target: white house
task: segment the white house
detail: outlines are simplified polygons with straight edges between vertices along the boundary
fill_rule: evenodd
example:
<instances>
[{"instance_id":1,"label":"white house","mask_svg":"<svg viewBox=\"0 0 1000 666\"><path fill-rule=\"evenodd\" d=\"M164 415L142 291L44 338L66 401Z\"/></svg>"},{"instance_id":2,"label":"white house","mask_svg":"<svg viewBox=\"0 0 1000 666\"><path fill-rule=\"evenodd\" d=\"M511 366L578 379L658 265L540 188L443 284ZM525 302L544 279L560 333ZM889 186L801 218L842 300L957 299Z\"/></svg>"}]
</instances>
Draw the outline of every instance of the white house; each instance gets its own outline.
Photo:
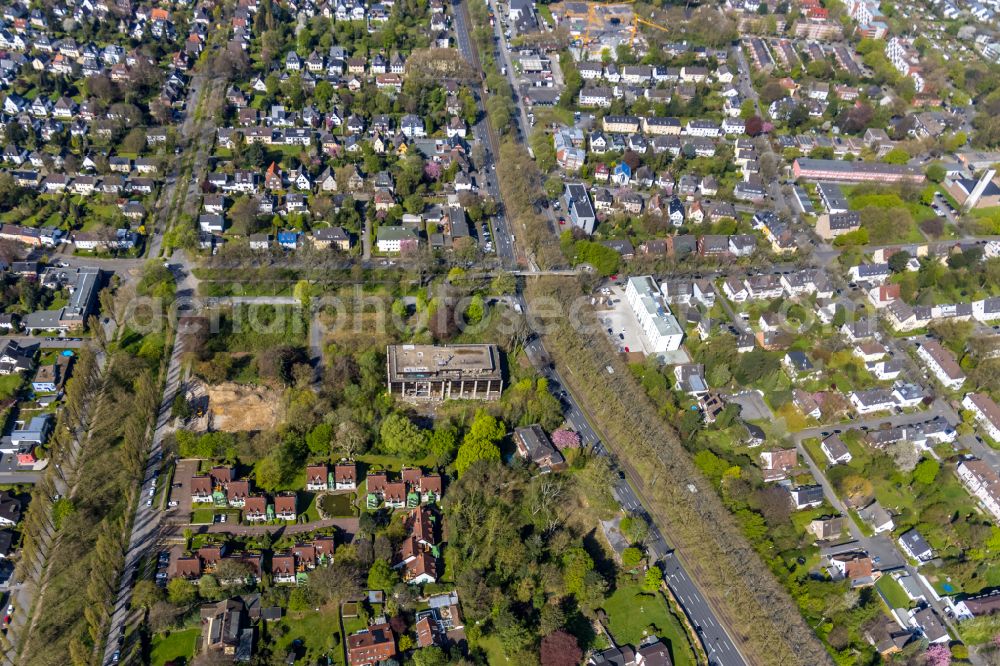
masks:
<instances>
[{"instance_id":1,"label":"white house","mask_svg":"<svg viewBox=\"0 0 1000 666\"><path fill-rule=\"evenodd\" d=\"M650 352L655 353L677 350L680 346L683 339L683 331L666 304L661 293L651 275L628 278L625 291L626 300L629 304L639 323Z\"/></svg>"},{"instance_id":2,"label":"white house","mask_svg":"<svg viewBox=\"0 0 1000 666\"><path fill-rule=\"evenodd\" d=\"M822 441L821 445L821 449L831 465L850 463L852 456L846 445L837 434L833 434Z\"/></svg>"},{"instance_id":3,"label":"white house","mask_svg":"<svg viewBox=\"0 0 1000 666\"><path fill-rule=\"evenodd\" d=\"M986 433L992 440L1000 442L1000 408L990 396L984 393L967 393L962 402L963 407L973 413L977 421Z\"/></svg>"},{"instance_id":4,"label":"white house","mask_svg":"<svg viewBox=\"0 0 1000 666\"><path fill-rule=\"evenodd\" d=\"M975 459L969 459L961 462L956 469L956 473L968 490L994 518L1000 520L1000 478L990 465L983 460Z\"/></svg>"},{"instance_id":5,"label":"white house","mask_svg":"<svg viewBox=\"0 0 1000 666\"><path fill-rule=\"evenodd\" d=\"M960 389L967 377L958 364L953 354L934 340L929 340L918 345L917 353L941 384L952 390Z\"/></svg>"}]
</instances>

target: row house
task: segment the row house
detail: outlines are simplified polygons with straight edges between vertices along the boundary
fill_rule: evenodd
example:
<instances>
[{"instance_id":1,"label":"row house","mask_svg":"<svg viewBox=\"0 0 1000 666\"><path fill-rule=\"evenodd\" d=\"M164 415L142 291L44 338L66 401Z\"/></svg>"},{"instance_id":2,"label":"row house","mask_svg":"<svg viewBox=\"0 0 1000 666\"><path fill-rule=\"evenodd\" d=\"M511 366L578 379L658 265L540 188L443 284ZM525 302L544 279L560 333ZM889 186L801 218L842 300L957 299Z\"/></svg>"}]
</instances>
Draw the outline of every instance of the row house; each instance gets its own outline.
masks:
<instances>
[{"instance_id":1,"label":"row house","mask_svg":"<svg viewBox=\"0 0 1000 666\"><path fill-rule=\"evenodd\" d=\"M371 473L367 475L366 483L369 505L377 505L380 500L391 508L415 507L421 503L434 502L439 500L443 491L443 481L440 475L434 474L427 474L416 468L404 468L401 472L401 480L393 482L389 480L386 472Z\"/></svg>"},{"instance_id":2,"label":"row house","mask_svg":"<svg viewBox=\"0 0 1000 666\"><path fill-rule=\"evenodd\" d=\"M402 570L402 579L409 584L424 584L436 582L438 575L436 558L437 554L436 517L427 507L417 507L404 517L404 521L408 534L397 551L393 567Z\"/></svg>"},{"instance_id":3,"label":"row house","mask_svg":"<svg viewBox=\"0 0 1000 666\"><path fill-rule=\"evenodd\" d=\"M975 420L987 435L994 441L1000 442L1000 408L988 394L972 392L965 395L962 402L962 406L974 415Z\"/></svg>"}]
</instances>

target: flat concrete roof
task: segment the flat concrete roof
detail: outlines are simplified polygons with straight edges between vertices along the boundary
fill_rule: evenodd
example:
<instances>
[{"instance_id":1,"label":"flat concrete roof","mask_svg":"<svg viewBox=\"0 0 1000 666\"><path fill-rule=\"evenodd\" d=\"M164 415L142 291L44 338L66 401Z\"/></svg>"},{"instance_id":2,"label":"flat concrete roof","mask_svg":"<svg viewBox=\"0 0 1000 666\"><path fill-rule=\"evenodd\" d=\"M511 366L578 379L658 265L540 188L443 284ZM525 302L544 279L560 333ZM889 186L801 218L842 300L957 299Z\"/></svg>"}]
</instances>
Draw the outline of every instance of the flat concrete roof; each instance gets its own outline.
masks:
<instances>
[{"instance_id":1,"label":"flat concrete roof","mask_svg":"<svg viewBox=\"0 0 1000 666\"><path fill-rule=\"evenodd\" d=\"M393 345L388 347L387 354L389 377L390 381L401 381L434 378L441 378L500 379L499 353L496 345L488 344L473 345Z\"/></svg>"}]
</instances>

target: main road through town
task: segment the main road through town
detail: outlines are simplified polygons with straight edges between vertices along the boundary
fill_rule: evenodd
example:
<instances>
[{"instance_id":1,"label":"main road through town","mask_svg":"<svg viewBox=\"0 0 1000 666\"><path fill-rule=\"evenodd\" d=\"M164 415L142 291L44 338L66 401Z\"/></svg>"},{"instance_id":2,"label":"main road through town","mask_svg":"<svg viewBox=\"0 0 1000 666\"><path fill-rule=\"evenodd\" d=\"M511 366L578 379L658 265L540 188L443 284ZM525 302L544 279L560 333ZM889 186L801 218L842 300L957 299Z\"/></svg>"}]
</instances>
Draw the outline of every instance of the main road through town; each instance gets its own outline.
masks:
<instances>
[{"instance_id":1,"label":"main road through town","mask_svg":"<svg viewBox=\"0 0 1000 666\"><path fill-rule=\"evenodd\" d=\"M696 583L686 571L677 555L672 551L658 526L650 525L649 549L664 571L664 580L694 626L711 663L721 666L743 666L747 663ZM583 443L599 454L614 459L614 454L605 447L555 367L551 365L540 338L533 336L526 345L527 356L549 381L551 387L563 402L566 418L580 434ZM487 174L483 184L489 194L502 202L502 196L497 185L493 163L499 153L499 143L494 129L490 127L488 118L484 115L474 128L474 137L489 147L484 165L476 165L480 174ZM466 0L454 3L456 39L461 53L477 70L481 71L480 59L472 41L470 21ZM494 224L498 254L503 267L515 268L517 257L511 223L502 212ZM615 494L624 511L649 518L643 499L629 482L624 472L615 484ZM526 116L522 98L518 97L518 113L513 123L523 122ZM501 52L514 91L516 87L508 54ZM528 314L530 305L519 291L515 299L524 312ZM525 136L524 131L512 131L511 135L520 141ZM502 50L506 42L500 42Z\"/></svg>"}]
</instances>

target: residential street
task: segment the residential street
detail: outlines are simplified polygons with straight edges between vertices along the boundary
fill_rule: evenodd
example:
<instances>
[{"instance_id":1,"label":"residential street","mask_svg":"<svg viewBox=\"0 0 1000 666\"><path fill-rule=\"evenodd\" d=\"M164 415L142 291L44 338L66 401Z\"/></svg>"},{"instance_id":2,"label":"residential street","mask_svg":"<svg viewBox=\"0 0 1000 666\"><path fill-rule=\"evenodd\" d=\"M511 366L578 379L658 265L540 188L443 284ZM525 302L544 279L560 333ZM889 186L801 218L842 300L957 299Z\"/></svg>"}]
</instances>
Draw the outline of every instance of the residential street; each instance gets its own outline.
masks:
<instances>
[{"instance_id":1,"label":"residential street","mask_svg":"<svg viewBox=\"0 0 1000 666\"><path fill-rule=\"evenodd\" d=\"M885 571L896 569L902 566L920 586L928 603L934 608L945 623L954 634L958 635L957 629L944 604L937 600L935 593L919 573L916 567L909 563L896 542L891 539L891 535L884 534L867 537L856 522L854 517L837 495L823 470L815 462L802 442L803 438L796 435L796 448L799 454L806 463L813 476L822 487L826 501L845 517L849 531L859 550L865 551L874 559L877 553L893 553L899 561L886 561L885 556L876 562L876 568Z\"/></svg>"}]
</instances>

